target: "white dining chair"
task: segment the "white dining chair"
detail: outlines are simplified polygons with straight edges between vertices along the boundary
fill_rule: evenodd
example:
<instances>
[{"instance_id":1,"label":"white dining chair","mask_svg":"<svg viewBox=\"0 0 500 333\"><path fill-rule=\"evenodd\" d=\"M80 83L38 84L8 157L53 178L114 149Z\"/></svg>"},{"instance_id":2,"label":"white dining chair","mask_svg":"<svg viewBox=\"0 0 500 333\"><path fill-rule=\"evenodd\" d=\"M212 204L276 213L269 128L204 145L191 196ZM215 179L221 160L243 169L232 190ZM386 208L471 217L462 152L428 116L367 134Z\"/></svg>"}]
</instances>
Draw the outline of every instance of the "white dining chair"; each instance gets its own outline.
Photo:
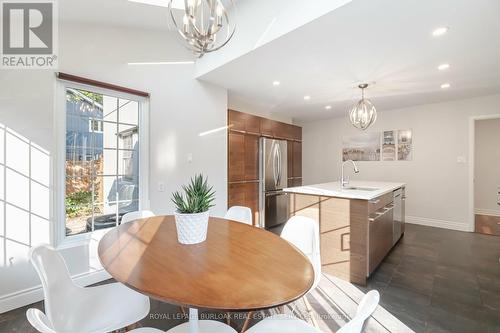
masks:
<instances>
[{"instance_id":1,"label":"white dining chair","mask_svg":"<svg viewBox=\"0 0 500 333\"><path fill-rule=\"evenodd\" d=\"M153 217L156 215L151 211L149 210L138 210L140 211L135 211L127 213L123 215L121 220L121 224L124 224L139 219Z\"/></svg>"},{"instance_id":2,"label":"white dining chair","mask_svg":"<svg viewBox=\"0 0 500 333\"><path fill-rule=\"evenodd\" d=\"M137 322L149 314L150 306L149 298L128 288L122 284L116 283L84 288L75 285L70 276L63 258L55 249L48 245L41 245L31 248L29 258L41 280L44 293L45 317L38 315L31 318L47 318L56 332L70 332L74 333L105 332L121 329ZM41 319L40 323L47 322Z\"/></svg>"},{"instance_id":3,"label":"white dining chair","mask_svg":"<svg viewBox=\"0 0 500 333\"><path fill-rule=\"evenodd\" d=\"M302 216L293 216L286 223L281 233L281 237L296 246L311 262L314 272L314 282L309 292L313 291L317 286L321 279L321 263L320 250L319 227L317 222L310 218ZM301 297L305 304L306 308L315 327L317 327L317 322L311 305L306 296Z\"/></svg>"},{"instance_id":4,"label":"white dining chair","mask_svg":"<svg viewBox=\"0 0 500 333\"><path fill-rule=\"evenodd\" d=\"M44 313L38 309L34 308L27 309L26 315L29 322L38 332L43 333L61 333L54 330L52 325L50 321ZM138 328L127 332L129 333L164 333L164 331L153 328L145 327L143 328Z\"/></svg>"},{"instance_id":5,"label":"white dining chair","mask_svg":"<svg viewBox=\"0 0 500 333\"><path fill-rule=\"evenodd\" d=\"M243 223L249 225L253 225L252 211L249 207L239 206L233 206L229 208L224 217L226 219L235 221ZM231 320L231 314L227 312L227 323L230 324ZM243 331L249 323L249 315L247 320L246 320L243 326Z\"/></svg>"},{"instance_id":6,"label":"white dining chair","mask_svg":"<svg viewBox=\"0 0 500 333\"><path fill-rule=\"evenodd\" d=\"M218 321L212 320L199 320L195 326L194 331L190 322L183 323L170 329L165 332L168 333L190 333L194 332L209 333L239 333L235 329L230 326Z\"/></svg>"},{"instance_id":7,"label":"white dining chair","mask_svg":"<svg viewBox=\"0 0 500 333\"><path fill-rule=\"evenodd\" d=\"M231 206L225 215L225 219L227 219L239 222L250 225L253 225L252 218L252 211L250 208L242 206Z\"/></svg>"},{"instance_id":8,"label":"white dining chair","mask_svg":"<svg viewBox=\"0 0 500 333\"><path fill-rule=\"evenodd\" d=\"M286 314L279 314L267 318L258 323L245 332L248 333L280 333L284 332L291 333L322 333L318 329L297 318ZM380 294L374 290L367 293L362 299L357 308L355 316L346 324L337 331L337 333L361 333L365 322L373 313L377 307L380 299Z\"/></svg>"}]
</instances>

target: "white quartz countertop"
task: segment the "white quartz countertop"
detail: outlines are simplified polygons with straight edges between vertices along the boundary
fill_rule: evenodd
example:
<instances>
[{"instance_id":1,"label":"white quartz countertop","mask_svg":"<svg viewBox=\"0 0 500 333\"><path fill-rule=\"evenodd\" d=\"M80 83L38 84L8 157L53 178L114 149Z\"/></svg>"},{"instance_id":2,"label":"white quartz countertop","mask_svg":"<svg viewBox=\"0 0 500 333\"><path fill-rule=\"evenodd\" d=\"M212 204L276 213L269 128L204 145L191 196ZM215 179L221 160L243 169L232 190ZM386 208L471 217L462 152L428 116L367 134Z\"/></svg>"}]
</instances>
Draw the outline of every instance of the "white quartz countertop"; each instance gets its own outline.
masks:
<instances>
[{"instance_id":1,"label":"white quartz countertop","mask_svg":"<svg viewBox=\"0 0 500 333\"><path fill-rule=\"evenodd\" d=\"M388 182L366 181L351 181L344 190L341 187L340 182L335 182L287 188L283 190L286 192L313 195L334 197L365 200L370 200L393 191L398 188L405 187L406 183Z\"/></svg>"}]
</instances>

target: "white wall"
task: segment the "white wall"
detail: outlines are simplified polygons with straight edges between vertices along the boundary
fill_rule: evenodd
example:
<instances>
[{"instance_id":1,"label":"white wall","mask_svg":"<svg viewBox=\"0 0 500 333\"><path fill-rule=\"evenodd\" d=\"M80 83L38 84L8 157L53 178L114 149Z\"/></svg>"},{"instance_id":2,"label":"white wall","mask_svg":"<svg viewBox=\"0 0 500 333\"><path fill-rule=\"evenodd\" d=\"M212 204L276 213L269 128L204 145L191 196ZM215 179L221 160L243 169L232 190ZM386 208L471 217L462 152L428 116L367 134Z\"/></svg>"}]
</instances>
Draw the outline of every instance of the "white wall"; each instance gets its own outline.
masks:
<instances>
[{"instance_id":1,"label":"white wall","mask_svg":"<svg viewBox=\"0 0 500 333\"><path fill-rule=\"evenodd\" d=\"M150 92L150 162L149 171L150 200L152 210L159 214L172 213L171 192L178 189L197 171L206 174L217 193L216 205L212 211L214 215L222 215L227 207L227 153L226 132L221 132L199 138L198 133L225 125L227 112L227 90L194 79L195 65L129 67L126 62L150 61L170 59L178 60L190 56L178 42L162 32L133 29L98 27L62 24L60 28L59 54L59 71ZM49 157L39 173L48 179L52 176L55 150L53 97L55 89L55 74L48 71L0 71L0 122L18 133L42 148ZM14 229L20 222L9 217L6 221L7 239L4 235L3 220L0 225L0 312L40 299L39 280L26 258L30 242L30 230L44 240L48 240L50 225L54 226L53 211L34 212L39 206L29 204L30 193L19 193L19 182L26 183L30 172L25 176L19 177L9 183L6 196L7 201L28 202L25 210L16 213L24 219L21 229ZM85 279L87 273L101 269L93 248L83 245L62 250L72 274L83 277L82 283L94 282L91 277ZM32 186L32 202L42 202L51 207L49 187L53 191L53 179L50 179L44 192L35 192L36 188ZM12 161L24 171L29 160ZM166 191L157 192L158 182L164 182ZM37 171L41 164L32 163L31 168ZM194 158L190 164L187 160L188 153Z\"/></svg>"},{"instance_id":2,"label":"white wall","mask_svg":"<svg viewBox=\"0 0 500 333\"><path fill-rule=\"evenodd\" d=\"M237 27L237 32L231 41L223 48L216 53L208 54L201 58L197 64L197 76L200 77L217 68L237 58L310 22L352 1L353 0L319 0L311 1L289 0L239 0L236 4L236 13L230 12L230 20L236 21Z\"/></svg>"},{"instance_id":3,"label":"white wall","mask_svg":"<svg viewBox=\"0 0 500 333\"><path fill-rule=\"evenodd\" d=\"M230 92L228 94L228 108L238 111L259 116L270 119L287 123L292 124L294 120L290 117L287 117L286 114L279 114L271 112L272 107L270 106L253 101L251 102L244 98L242 98Z\"/></svg>"},{"instance_id":4,"label":"white wall","mask_svg":"<svg viewBox=\"0 0 500 333\"><path fill-rule=\"evenodd\" d=\"M474 159L475 168L474 172L475 176L475 212L483 214L493 214L500 215L500 207L498 204L500 195L498 194L500 187L500 118L495 119L479 120L475 121L475 161Z\"/></svg>"},{"instance_id":5,"label":"white wall","mask_svg":"<svg viewBox=\"0 0 500 333\"><path fill-rule=\"evenodd\" d=\"M422 105L403 109L379 112L378 120L368 131L380 131L392 129L413 129L414 157L412 162L359 162L360 173L350 179L367 180L398 181L407 182L407 221L411 222L461 230L471 230L471 223L469 215L469 166L469 125L471 116L478 115L500 113L500 95L435 104ZM335 118L303 124L303 167L304 185L338 180L340 174L342 137L346 135L353 135L360 132L350 125L347 118ZM458 156L465 156L467 163L457 163Z\"/></svg>"}]
</instances>

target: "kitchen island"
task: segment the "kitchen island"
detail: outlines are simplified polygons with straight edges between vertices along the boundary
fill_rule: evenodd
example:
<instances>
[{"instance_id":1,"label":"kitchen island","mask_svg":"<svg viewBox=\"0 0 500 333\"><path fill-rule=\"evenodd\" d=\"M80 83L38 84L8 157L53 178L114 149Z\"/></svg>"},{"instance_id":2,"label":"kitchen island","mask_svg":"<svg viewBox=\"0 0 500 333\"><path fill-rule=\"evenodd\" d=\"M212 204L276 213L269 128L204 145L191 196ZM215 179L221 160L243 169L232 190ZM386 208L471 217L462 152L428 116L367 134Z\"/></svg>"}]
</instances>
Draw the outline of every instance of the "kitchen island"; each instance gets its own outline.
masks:
<instances>
[{"instance_id":1,"label":"kitchen island","mask_svg":"<svg viewBox=\"0 0 500 333\"><path fill-rule=\"evenodd\" d=\"M313 185L294 187L284 189L289 195L289 214L309 217L319 222L320 232L322 271L354 283L365 285L367 277L373 272L383 259L404 233L405 197L405 183L363 181L354 181L342 188L340 181Z\"/></svg>"}]
</instances>

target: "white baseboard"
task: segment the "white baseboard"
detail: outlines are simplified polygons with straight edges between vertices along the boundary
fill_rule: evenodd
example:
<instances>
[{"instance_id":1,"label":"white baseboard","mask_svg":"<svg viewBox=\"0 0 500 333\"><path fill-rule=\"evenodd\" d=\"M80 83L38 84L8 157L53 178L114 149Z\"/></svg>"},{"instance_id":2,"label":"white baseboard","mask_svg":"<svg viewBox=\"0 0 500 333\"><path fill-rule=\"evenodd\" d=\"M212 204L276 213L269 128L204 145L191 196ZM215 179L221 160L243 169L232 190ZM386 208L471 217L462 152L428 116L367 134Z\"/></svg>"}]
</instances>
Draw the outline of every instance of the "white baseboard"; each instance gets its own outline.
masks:
<instances>
[{"instance_id":1,"label":"white baseboard","mask_svg":"<svg viewBox=\"0 0 500 333\"><path fill-rule=\"evenodd\" d=\"M471 226L466 223L459 222L427 218L411 216L406 216L405 218L407 223L421 225L441 228L454 230L468 232L472 232Z\"/></svg>"},{"instance_id":2,"label":"white baseboard","mask_svg":"<svg viewBox=\"0 0 500 333\"><path fill-rule=\"evenodd\" d=\"M500 217L500 210L484 209L476 208L475 210L475 214L484 215L492 216L496 216Z\"/></svg>"},{"instance_id":3,"label":"white baseboard","mask_svg":"<svg viewBox=\"0 0 500 333\"><path fill-rule=\"evenodd\" d=\"M9 294L0 297L0 314L24 306L40 301L44 299L42 287L40 285ZM80 286L87 286L112 278L105 270L100 270L98 271L88 272L75 275L72 278L75 283Z\"/></svg>"}]
</instances>

